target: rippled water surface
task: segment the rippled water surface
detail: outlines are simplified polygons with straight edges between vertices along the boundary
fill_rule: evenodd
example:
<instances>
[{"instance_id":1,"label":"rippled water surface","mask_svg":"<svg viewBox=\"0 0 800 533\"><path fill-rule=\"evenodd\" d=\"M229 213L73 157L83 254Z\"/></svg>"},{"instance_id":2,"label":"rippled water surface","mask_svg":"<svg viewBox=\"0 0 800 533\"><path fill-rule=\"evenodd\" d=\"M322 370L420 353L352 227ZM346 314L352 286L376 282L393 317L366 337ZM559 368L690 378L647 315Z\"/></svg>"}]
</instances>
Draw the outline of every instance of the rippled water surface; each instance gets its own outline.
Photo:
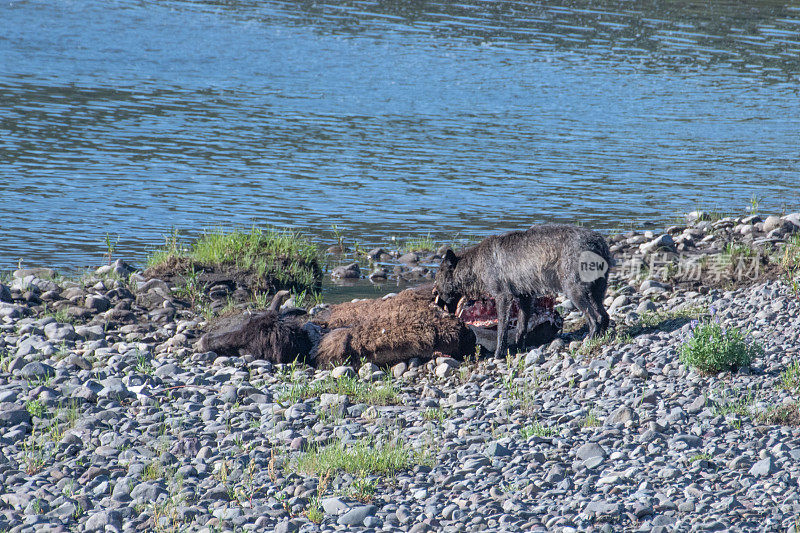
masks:
<instances>
[{"instance_id":1,"label":"rippled water surface","mask_svg":"<svg viewBox=\"0 0 800 533\"><path fill-rule=\"evenodd\" d=\"M74 269L102 262L105 233L119 236L118 254L138 262L174 226L191 236L204 228L254 223L294 227L332 243L331 224L365 245L429 233L439 239L487 234L543 221L576 221L601 229L666 222L695 206L740 212L754 195L762 198L762 209L800 208L800 7L790 2L517 2L466 0L459 2L398 1L300 2L257 1L0 1L0 269L12 268L18 261Z\"/></svg>"}]
</instances>

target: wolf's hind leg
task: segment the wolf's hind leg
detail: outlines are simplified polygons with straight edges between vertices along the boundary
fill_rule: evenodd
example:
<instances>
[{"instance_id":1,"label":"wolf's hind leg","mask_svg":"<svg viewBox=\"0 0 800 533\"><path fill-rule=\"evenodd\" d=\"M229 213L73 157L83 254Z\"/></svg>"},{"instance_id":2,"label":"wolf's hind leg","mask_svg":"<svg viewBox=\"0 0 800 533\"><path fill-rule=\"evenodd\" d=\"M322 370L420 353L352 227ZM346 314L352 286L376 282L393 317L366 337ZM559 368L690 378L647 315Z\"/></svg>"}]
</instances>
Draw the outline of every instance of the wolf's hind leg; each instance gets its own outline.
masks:
<instances>
[{"instance_id":1,"label":"wolf's hind leg","mask_svg":"<svg viewBox=\"0 0 800 533\"><path fill-rule=\"evenodd\" d=\"M519 303L519 311L517 319L517 330L515 342L517 351L520 351L524 349L528 330L528 322L530 318L532 309L532 302L533 298L529 295L518 297Z\"/></svg>"},{"instance_id":2,"label":"wolf's hind leg","mask_svg":"<svg viewBox=\"0 0 800 533\"><path fill-rule=\"evenodd\" d=\"M497 334L497 344L495 352L495 357L500 358L505 356L507 351L508 325L508 319L512 302L512 298L508 295L497 295L495 299L498 317Z\"/></svg>"}]
</instances>

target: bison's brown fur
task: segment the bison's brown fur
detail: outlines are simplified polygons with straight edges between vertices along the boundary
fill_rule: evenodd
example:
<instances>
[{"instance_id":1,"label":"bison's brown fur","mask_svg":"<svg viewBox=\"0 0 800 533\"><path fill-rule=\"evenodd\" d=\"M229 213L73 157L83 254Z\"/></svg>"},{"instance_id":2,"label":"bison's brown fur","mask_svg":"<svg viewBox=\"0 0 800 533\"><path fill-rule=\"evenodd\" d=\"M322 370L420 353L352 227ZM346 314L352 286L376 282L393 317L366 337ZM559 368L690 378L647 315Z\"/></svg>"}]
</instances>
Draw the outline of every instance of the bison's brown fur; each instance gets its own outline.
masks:
<instances>
[{"instance_id":1,"label":"bison's brown fur","mask_svg":"<svg viewBox=\"0 0 800 533\"><path fill-rule=\"evenodd\" d=\"M278 295L268 311L224 319L200 339L198 349L205 351L213 351L221 355L235 356L249 354L278 363L287 363L299 358L307 360L319 367L342 364L354 364L364 360L380 365L390 365L413 358L430 359L435 351L454 356L463 356L473 351L475 346L475 336L463 322L433 304L432 285L404 291L393 297L335 305L308 324L305 319L278 312L282 298ZM326 332L318 344L317 339L320 332Z\"/></svg>"},{"instance_id":2,"label":"bison's brown fur","mask_svg":"<svg viewBox=\"0 0 800 533\"><path fill-rule=\"evenodd\" d=\"M379 365L390 365L413 358L430 359L436 351L459 357L474 351L475 335L458 319L433 304L432 286L406 290L393 297L340 304L332 307L329 314L317 321L331 331L322 338L316 354L315 364L319 367L335 364L354 363L364 359Z\"/></svg>"}]
</instances>

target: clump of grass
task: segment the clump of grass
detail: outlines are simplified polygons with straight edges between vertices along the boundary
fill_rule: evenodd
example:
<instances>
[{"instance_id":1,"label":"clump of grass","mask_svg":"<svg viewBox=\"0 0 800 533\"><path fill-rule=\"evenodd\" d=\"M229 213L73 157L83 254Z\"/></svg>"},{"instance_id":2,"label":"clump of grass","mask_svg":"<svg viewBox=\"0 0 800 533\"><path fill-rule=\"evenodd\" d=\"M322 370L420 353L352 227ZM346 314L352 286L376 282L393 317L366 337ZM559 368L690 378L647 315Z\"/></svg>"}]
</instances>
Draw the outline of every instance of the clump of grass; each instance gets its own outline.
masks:
<instances>
[{"instance_id":1,"label":"clump of grass","mask_svg":"<svg viewBox=\"0 0 800 533\"><path fill-rule=\"evenodd\" d=\"M602 425L594 409L589 409L589 410L583 423L584 427L599 427Z\"/></svg>"},{"instance_id":2,"label":"clump of grass","mask_svg":"<svg viewBox=\"0 0 800 533\"><path fill-rule=\"evenodd\" d=\"M689 460L689 463L692 464L698 461L703 461L710 462L711 460L711 455L707 453L701 453L693 455Z\"/></svg>"},{"instance_id":3,"label":"clump of grass","mask_svg":"<svg viewBox=\"0 0 800 533\"><path fill-rule=\"evenodd\" d=\"M184 245L176 231L165 237L165 246L154 251L147 259L147 268L157 272L161 270L174 270L182 274L202 271L208 268L233 268L251 275L255 284L251 290L267 291L285 288L296 291L319 291L322 277L320 253L316 245L297 232L272 228L262 229L254 226L248 231L238 229L228 232L217 230L205 232L190 246Z\"/></svg>"},{"instance_id":4,"label":"clump of grass","mask_svg":"<svg viewBox=\"0 0 800 533\"><path fill-rule=\"evenodd\" d=\"M386 379L381 382L371 384L363 382L356 378L344 377L337 379L329 376L323 379L311 382L293 381L279 396L279 402L293 403L310 398L318 397L322 394L339 394L349 396L354 402L375 405L391 405L399 403L399 389L392 383L391 376L387 375Z\"/></svg>"},{"instance_id":5,"label":"clump of grass","mask_svg":"<svg viewBox=\"0 0 800 533\"><path fill-rule=\"evenodd\" d=\"M751 416L751 409L755 401L753 393L749 392L744 394L737 391L731 394L724 390L720 392L718 390L718 398L712 402L712 411L715 416L719 416L736 415L746 417Z\"/></svg>"},{"instance_id":6,"label":"clump of grass","mask_svg":"<svg viewBox=\"0 0 800 533\"><path fill-rule=\"evenodd\" d=\"M741 259L754 257L757 252L751 247L743 243L728 242L724 247L722 253L722 261L732 265Z\"/></svg>"},{"instance_id":7,"label":"clump of grass","mask_svg":"<svg viewBox=\"0 0 800 533\"><path fill-rule=\"evenodd\" d=\"M318 498L316 497L312 497L306 510L306 516L308 520L316 524L320 524L323 520L325 515Z\"/></svg>"},{"instance_id":8,"label":"clump of grass","mask_svg":"<svg viewBox=\"0 0 800 533\"><path fill-rule=\"evenodd\" d=\"M30 475L36 474L44 468L46 461L49 457L45 450L44 442L36 437L36 428L34 427L29 438L23 441L22 448L25 465L25 472Z\"/></svg>"},{"instance_id":9,"label":"clump of grass","mask_svg":"<svg viewBox=\"0 0 800 533\"><path fill-rule=\"evenodd\" d=\"M609 329L600 336L594 338L590 338L581 345L576 351L577 354L586 355L596 353L604 346L609 345L618 345L629 344L633 341L633 337L623 328L618 329Z\"/></svg>"},{"instance_id":10,"label":"clump of grass","mask_svg":"<svg viewBox=\"0 0 800 533\"><path fill-rule=\"evenodd\" d=\"M749 366L753 358L763 353L761 346L755 343L748 342L744 334L738 328L726 327L715 321L706 319L701 321L693 320L691 333L679 349L679 360L686 365L694 367L699 371L706 374L715 374L719 372Z\"/></svg>"},{"instance_id":11,"label":"clump of grass","mask_svg":"<svg viewBox=\"0 0 800 533\"><path fill-rule=\"evenodd\" d=\"M438 247L436 242L431 237L430 232L426 236L408 239L403 246L403 250L407 252L420 252L418 251L430 252L435 251Z\"/></svg>"},{"instance_id":12,"label":"clump of grass","mask_svg":"<svg viewBox=\"0 0 800 533\"><path fill-rule=\"evenodd\" d=\"M440 425L444 424L444 421L452 414L451 410L446 410L440 407L434 408L428 408L423 414L423 419L427 421L437 422Z\"/></svg>"},{"instance_id":13,"label":"clump of grass","mask_svg":"<svg viewBox=\"0 0 800 533\"><path fill-rule=\"evenodd\" d=\"M45 411L45 406L37 399L26 402L25 406L31 417L43 418Z\"/></svg>"},{"instance_id":14,"label":"clump of grass","mask_svg":"<svg viewBox=\"0 0 800 533\"><path fill-rule=\"evenodd\" d=\"M77 322L75 318L67 313L66 307L55 311L48 309L47 304L45 304L43 308L42 314L43 318L48 316L53 318L59 323L69 323L73 324Z\"/></svg>"},{"instance_id":15,"label":"clump of grass","mask_svg":"<svg viewBox=\"0 0 800 533\"><path fill-rule=\"evenodd\" d=\"M646 312L641 315L638 323L639 329L656 329L665 331L675 326L685 323L692 319L697 319L709 313L708 307L704 306L690 306L679 309L665 310Z\"/></svg>"},{"instance_id":16,"label":"clump of grass","mask_svg":"<svg viewBox=\"0 0 800 533\"><path fill-rule=\"evenodd\" d=\"M795 233L788 238L781 249L778 262L782 270L782 276L785 282L793 292L796 297L800 297L800 233Z\"/></svg>"},{"instance_id":17,"label":"clump of grass","mask_svg":"<svg viewBox=\"0 0 800 533\"><path fill-rule=\"evenodd\" d=\"M526 426L520 429L520 434L523 439L527 439L533 436L542 437L547 437L551 436L555 434L555 429L546 427L537 421L534 421L533 423Z\"/></svg>"},{"instance_id":18,"label":"clump of grass","mask_svg":"<svg viewBox=\"0 0 800 533\"><path fill-rule=\"evenodd\" d=\"M521 409L526 413L532 411L536 394L534 385L527 379L523 378L523 374L525 369L525 363L524 356L519 356L515 362L509 350L506 357L506 365L507 369L502 379L502 383L509 399L521 402Z\"/></svg>"},{"instance_id":19,"label":"clump of grass","mask_svg":"<svg viewBox=\"0 0 800 533\"><path fill-rule=\"evenodd\" d=\"M800 267L800 233L795 233L788 237L782 246L780 254L780 259L779 261L782 267L787 268L796 268Z\"/></svg>"},{"instance_id":20,"label":"clump of grass","mask_svg":"<svg viewBox=\"0 0 800 533\"><path fill-rule=\"evenodd\" d=\"M337 442L326 446L313 446L298 457L293 466L297 472L320 475L333 474L340 472L363 475L376 474L390 475L418 464L429 464L430 460L429 455L416 452L402 443L395 440L377 440L371 436L352 443Z\"/></svg>"},{"instance_id":21,"label":"clump of grass","mask_svg":"<svg viewBox=\"0 0 800 533\"><path fill-rule=\"evenodd\" d=\"M800 361L794 360L781 374L781 384L784 389L791 391L796 391L800 390Z\"/></svg>"},{"instance_id":22,"label":"clump of grass","mask_svg":"<svg viewBox=\"0 0 800 533\"><path fill-rule=\"evenodd\" d=\"M777 425L800 426L800 404L795 403L786 404L772 408L763 413L758 416L758 421L772 425Z\"/></svg>"}]
</instances>

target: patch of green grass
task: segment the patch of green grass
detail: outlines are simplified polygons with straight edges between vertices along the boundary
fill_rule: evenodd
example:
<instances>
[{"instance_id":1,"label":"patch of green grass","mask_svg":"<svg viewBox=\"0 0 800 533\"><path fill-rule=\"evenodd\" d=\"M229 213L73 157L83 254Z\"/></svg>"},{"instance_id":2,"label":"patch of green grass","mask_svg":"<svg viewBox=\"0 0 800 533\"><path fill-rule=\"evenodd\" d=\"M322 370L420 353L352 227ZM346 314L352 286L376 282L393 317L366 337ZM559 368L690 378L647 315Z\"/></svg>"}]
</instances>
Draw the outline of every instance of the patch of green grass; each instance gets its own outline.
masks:
<instances>
[{"instance_id":1,"label":"patch of green grass","mask_svg":"<svg viewBox=\"0 0 800 533\"><path fill-rule=\"evenodd\" d=\"M698 461L707 461L707 462L711 461L711 455L707 453L700 453L694 455L690 458L689 459L689 463L691 464Z\"/></svg>"},{"instance_id":2,"label":"patch of green grass","mask_svg":"<svg viewBox=\"0 0 800 533\"><path fill-rule=\"evenodd\" d=\"M53 375L48 375L43 377L30 378L26 379L26 381L29 387L32 388L40 386L51 387L53 380Z\"/></svg>"},{"instance_id":3,"label":"patch of green grass","mask_svg":"<svg viewBox=\"0 0 800 533\"><path fill-rule=\"evenodd\" d=\"M323 520L325 515L318 498L316 497L312 497L306 510L306 516L308 520L316 524L320 524Z\"/></svg>"},{"instance_id":4,"label":"patch of green grass","mask_svg":"<svg viewBox=\"0 0 800 533\"><path fill-rule=\"evenodd\" d=\"M602 424L599 419L594 409L589 409L583 424L584 427L600 427Z\"/></svg>"},{"instance_id":5,"label":"patch of green grass","mask_svg":"<svg viewBox=\"0 0 800 533\"><path fill-rule=\"evenodd\" d=\"M520 434L523 439L527 439L533 436L542 437L550 437L556 433L555 429L546 427L537 421L534 422L520 429Z\"/></svg>"},{"instance_id":6,"label":"patch of green grass","mask_svg":"<svg viewBox=\"0 0 800 533\"><path fill-rule=\"evenodd\" d=\"M658 311L646 312L641 315L638 325L643 329L651 329L668 330L672 327L676 326L675 321L681 325L692 319L697 319L708 314L709 310L707 306L691 306L685 308L662 311Z\"/></svg>"},{"instance_id":7,"label":"patch of green grass","mask_svg":"<svg viewBox=\"0 0 800 533\"><path fill-rule=\"evenodd\" d=\"M319 291L321 284L321 255L316 245L298 232L273 228L260 229L254 226L248 231L238 229L228 232L217 230L205 232L190 246L183 245L177 232L166 236L164 246L154 251L147 259L147 267L153 269L175 267L191 276L192 269L230 267L252 274L255 280L260 280L263 285L251 288L264 291L283 288L299 291Z\"/></svg>"},{"instance_id":8,"label":"patch of green grass","mask_svg":"<svg viewBox=\"0 0 800 533\"><path fill-rule=\"evenodd\" d=\"M781 248L779 262L782 267L788 269L794 269L800 267L800 233L794 233L786 239Z\"/></svg>"},{"instance_id":9,"label":"patch of green grass","mask_svg":"<svg viewBox=\"0 0 800 533\"><path fill-rule=\"evenodd\" d=\"M146 355L142 353L138 353L137 358L136 371L141 374L151 375L154 371L153 365Z\"/></svg>"},{"instance_id":10,"label":"patch of green grass","mask_svg":"<svg viewBox=\"0 0 800 533\"><path fill-rule=\"evenodd\" d=\"M141 477L142 481L149 481L154 480L161 479L165 477L165 472L163 467L156 461L152 461L146 465L142 472Z\"/></svg>"},{"instance_id":11,"label":"patch of green grass","mask_svg":"<svg viewBox=\"0 0 800 533\"><path fill-rule=\"evenodd\" d=\"M377 488L377 479L371 478L357 477L359 478L354 479L349 488L349 495L353 498L362 502L367 502L372 500Z\"/></svg>"},{"instance_id":12,"label":"patch of green grass","mask_svg":"<svg viewBox=\"0 0 800 533\"><path fill-rule=\"evenodd\" d=\"M782 270L782 276L783 280L793 292L796 297L800 297L800 233L795 233L788 237L783 245L779 253L778 263Z\"/></svg>"},{"instance_id":13,"label":"patch of green grass","mask_svg":"<svg viewBox=\"0 0 800 533\"><path fill-rule=\"evenodd\" d=\"M58 310L49 310L46 303L43 307L42 316L45 317L49 316L55 319L59 323L67 323L74 324L77 322L75 318L67 313L66 307Z\"/></svg>"},{"instance_id":14,"label":"patch of green grass","mask_svg":"<svg viewBox=\"0 0 800 533\"><path fill-rule=\"evenodd\" d=\"M423 419L427 421L432 421L437 423L440 425L444 424L444 421L452 414L452 410L446 410L440 407L434 408L428 408L423 414Z\"/></svg>"},{"instance_id":15,"label":"patch of green grass","mask_svg":"<svg viewBox=\"0 0 800 533\"><path fill-rule=\"evenodd\" d=\"M341 442L332 443L326 446L313 446L299 456L292 465L297 472L320 475L333 474L340 472L345 472L362 476L372 474L381 475L390 475L400 471L406 470L417 464L430 464L431 459L428 454L416 452L403 443L396 440L377 440L371 436L356 441L347 443Z\"/></svg>"},{"instance_id":16,"label":"patch of green grass","mask_svg":"<svg viewBox=\"0 0 800 533\"><path fill-rule=\"evenodd\" d=\"M26 402L25 406L31 417L43 418L46 411L45 406L37 399L33 400L30 400Z\"/></svg>"},{"instance_id":17,"label":"patch of green grass","mask_svg":"<svg viewBox=\"0 0 800 533\"><path fill-rule=\"evenodd\" d=\"M25 465L24 471L30 475L36 474L43 469L49 455L45 450L44 442L40 439L37 439L36 431L36 427L34 427L29 438L24 440L22 444L23 458Z\"/></svg>"},{"instance_id":18,"label":"patch of green grass","mask_svg":"<svg viewBox=\"0 0 800 533\"><path fill-rule=\"evenodd\" d=\"M751 410L755 400L753 392L741 393L735 390L733 393L723 390L717 392L717 398L712 401L712 411L715 416L719 416L736 415L749 417L751 414Z\"/></svg>"},{"instance_id":19,"label":"patch of green grass","mask_svg":"<svg viewBox=\"0 0 800 533\"><path fill-rule=\"evenodd\" d=\"M588 339L574 353L585 355L596 353L604 346L609 345L618 345L629 344L633 341L633 337L623 328L607 329L602 336Z\"/></svg>"},{"instance_id":20,"label":"patch of green grass","mask_svg":"<svg viewBox=\"0 0 800 533\"><path fill-rule=\"evenodd\" d=\"M714 374L724 370L730 370L749 366L753 358L763 354L763 349L759 344L748 342L744 334L738 328L726 327L715 321L706 319L694 323L692 331L690 335L679 348L679 358L682 363L692 367L705 374Z\"/></svg>"},{"instance_id":21,"label":"patch of green grass","mask_svg":"<svg viewBox=\"0 0 800 533\"><path fill-rule=\"evenodd\" d=\"M720 260L723 264L732 265L743 259L749 259L754 257L757 255L757 251L746 244L740 243L728 242L722 250Z\"/></svg>"},{"instance_id":22,"label":"patch of green grass","mask_svg":"<svg viewBox=\"0 0 800 533\"><path fill-rule=\"evenodd\" d=\"M437 250L438 244L431 237L430 232L426 236L422 237L413 238L406 240L403 246L403 250L407 252L432 252Z\"/></svg>"},{"instance_id":23,"label":"patch of green grass","mask_svg":"<svg viewBox=\"0 0 800 533\"><path fill-rule=\"evenodd\" d=\"M506 391L508 398L512 400L516 400L520 402L522 411L527 413L532 411L536 394L534 385L531 381L523 377L525 366L525 360L523 355L519 355L515 361L509 350L506 357L506 370L502 378L502 384Z\"/></svg>"},{"instance_id":24,"label":"patch of green grass","mask_svg":"<svg viewBox=\"0 0 800 533\"><path fill-rule=\"evenodd\" d=\"M387 374L387 378L381 381L372 383L365 383L357 378L347 377L336 379L329 376L323 379L311 382L295 381L290 382L289 387L284 389L277 400L283 403L294 403L310 398L318 397L322 394L339 394L349 396L354 403L364 403L372 405L390 405L399 403L399 390L391 380L391 376Z\"/></svg>"},{"instance_id":25,"label":"patch of green grass","mask_svg":"<svg viewBox=\"0 0 800 533\"><path fill-rule=\"evenodd\" d=\"M800 391L800 361L794 360L781 374L781 385L784 389L795 392Z\"/></svg>"},{"instance_id":26,"label":"patch of green grass","mask_svg":"<svg viewBox=\"0 0 800 533\"><path fill-rule=\"evenodd\" d=\"M793 403L772 407L765 412L760 414L757 418L759 422L774 425L800 426L800 403L794 401Z\"/></svg>"}]
</instances>

